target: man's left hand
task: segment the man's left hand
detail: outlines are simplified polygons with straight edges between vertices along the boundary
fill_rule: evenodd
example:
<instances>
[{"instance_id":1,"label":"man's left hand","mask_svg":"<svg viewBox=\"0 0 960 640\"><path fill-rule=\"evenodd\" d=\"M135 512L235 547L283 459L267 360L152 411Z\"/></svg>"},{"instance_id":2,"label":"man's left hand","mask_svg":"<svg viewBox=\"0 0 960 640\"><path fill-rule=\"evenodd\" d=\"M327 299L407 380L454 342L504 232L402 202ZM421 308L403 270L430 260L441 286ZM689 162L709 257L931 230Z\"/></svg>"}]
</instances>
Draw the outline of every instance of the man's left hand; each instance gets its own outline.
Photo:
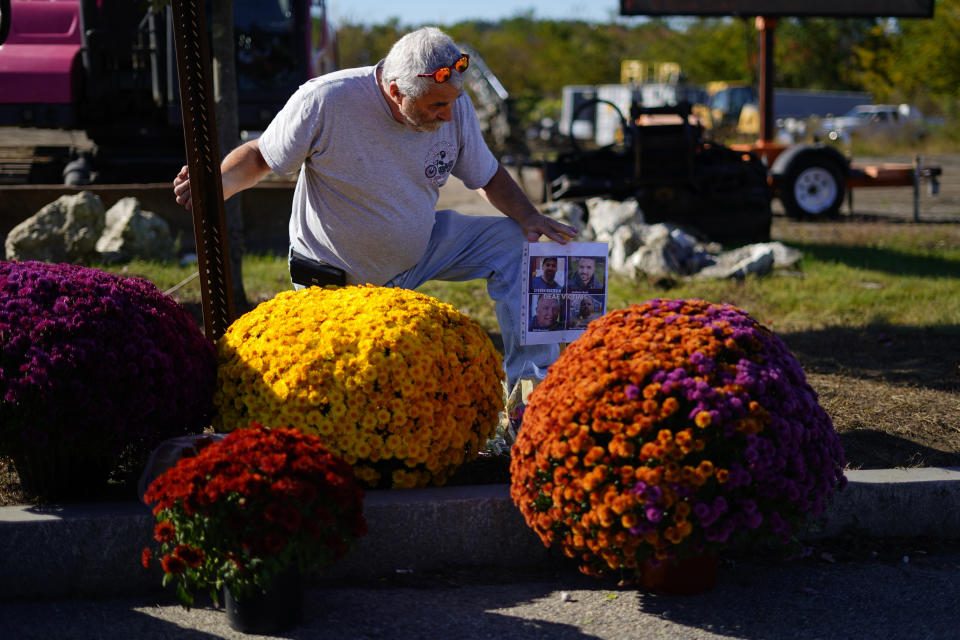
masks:
<instances>
[{"instance_id":1,"label":"man's left hand","mask_svg":"<svg viewBox=\"0 0 960 640\"><path fill-rule=\"evenodd\" d=\"M531 242L536 242L542 234L554 241L564 244L577 235L578 231L574 228L553 219L539 212L516 182L502 165L496 172L489 182L480 192L493 206L519 224L526 239Z\"/></svg>"},{"instance_id":2,"label":"man's left hand","mask_svg":"<svg viewBox=\"0 0 960 640\"><path fill-rule=\"evenodd\" d=\"M555 220L545 215L539 213L535 216L531 216L529 222L526 221L520 224L525 237L529 242L537 242L542 234L551 240L564 244L576 236L578 232L575 228Z\"/></svg>"}]
</instances>

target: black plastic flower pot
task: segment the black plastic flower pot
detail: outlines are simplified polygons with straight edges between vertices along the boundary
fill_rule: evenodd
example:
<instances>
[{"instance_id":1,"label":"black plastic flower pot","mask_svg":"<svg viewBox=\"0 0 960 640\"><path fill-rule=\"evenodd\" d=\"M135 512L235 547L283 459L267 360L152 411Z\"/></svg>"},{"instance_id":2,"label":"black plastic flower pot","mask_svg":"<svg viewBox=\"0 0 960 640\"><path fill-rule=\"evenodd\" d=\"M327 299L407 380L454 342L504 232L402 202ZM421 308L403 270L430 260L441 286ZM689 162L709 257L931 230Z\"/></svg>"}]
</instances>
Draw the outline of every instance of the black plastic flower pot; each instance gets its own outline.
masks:
<instances>
[{"instance_id":1,"label":"black plastic flower pot","mask_svg":"<svg viewBox=\"0 0 960 640\"><path fill-rule=\"evenodd\" d=\"M224 588L224 599L228 623L231 628L242 633L253 634L273 634L289 630L299 625L302 620L304 591L302 578L298 572L292 571L278 575L266 593L257 592L239 600L235 599L228 588Z\"/></svg>"}]
</instances>

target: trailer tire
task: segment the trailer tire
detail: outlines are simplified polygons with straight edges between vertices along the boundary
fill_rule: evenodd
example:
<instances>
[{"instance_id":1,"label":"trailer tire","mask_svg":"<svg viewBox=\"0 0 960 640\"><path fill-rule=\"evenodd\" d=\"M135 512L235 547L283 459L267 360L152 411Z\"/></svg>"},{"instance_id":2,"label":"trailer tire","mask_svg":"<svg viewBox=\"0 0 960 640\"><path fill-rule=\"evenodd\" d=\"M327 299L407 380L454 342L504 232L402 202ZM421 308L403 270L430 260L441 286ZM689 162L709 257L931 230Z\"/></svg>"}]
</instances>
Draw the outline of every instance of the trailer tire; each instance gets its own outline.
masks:
<instances>
[{"instance_id":1,"label":"trailer tire","mask_svg":"<svg viewBox=\"0 0 960 640\"><path fill-rule=\"evenodd\" d=\"M781 201L788 216L792 218L803 220L837 218L845 193L845 181L843 171L835 160L822 153L805 153L796 157L785 172L779 193Z\"/></svg>"}]
</instances>

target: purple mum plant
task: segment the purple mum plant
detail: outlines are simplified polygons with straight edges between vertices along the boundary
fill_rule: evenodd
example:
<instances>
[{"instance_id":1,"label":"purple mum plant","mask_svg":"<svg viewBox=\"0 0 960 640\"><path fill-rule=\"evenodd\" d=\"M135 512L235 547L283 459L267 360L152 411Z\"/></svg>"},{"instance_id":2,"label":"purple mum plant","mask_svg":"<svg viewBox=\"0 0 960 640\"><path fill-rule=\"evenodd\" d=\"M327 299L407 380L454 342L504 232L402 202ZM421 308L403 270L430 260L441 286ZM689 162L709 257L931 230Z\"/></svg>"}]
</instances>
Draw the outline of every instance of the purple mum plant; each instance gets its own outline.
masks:
<instances>
[{"instance_id":1,"label":"purple mum plant","mask_svg":"<svg viewBox=\"0 0 960 640\"><path fill-rule=\"evenodd\" d=\"M25 489L43 499L92 498L103 491L110 475L122 466L131 474L138 473L151 450L163 440L183 434L200 432L209 424L216 373L214 348L184 308L145 279L121 277L94 269L65 264L2 261L0 265L0 453L11 457Z\"/></svg>"}]
</instances>

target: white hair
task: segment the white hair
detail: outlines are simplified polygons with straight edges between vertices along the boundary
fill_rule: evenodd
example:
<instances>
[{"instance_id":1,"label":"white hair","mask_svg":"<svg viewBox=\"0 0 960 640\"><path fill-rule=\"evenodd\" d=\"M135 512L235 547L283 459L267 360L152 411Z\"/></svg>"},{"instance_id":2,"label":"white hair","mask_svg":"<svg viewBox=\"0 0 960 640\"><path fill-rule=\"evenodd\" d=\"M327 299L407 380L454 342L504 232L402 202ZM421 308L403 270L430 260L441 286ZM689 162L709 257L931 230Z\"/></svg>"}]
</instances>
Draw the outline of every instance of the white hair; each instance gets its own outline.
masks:
<instances>
[{"instance_id":1,"label":"white hair","mask_svg":"<svg viewBox=\"0 0 960 640\"><path fill-rule=\"evenodd\" d=\"M421 73L431 73L441 67L452 65L461 55L460 49L449 36L436 27L423 27L404 36L393 45L383 63L382 76L385 84L395 83L402 94L412 99L416 99L426 94L435 81L428 77L417 77ZM447 82L458 89L462 88L463 81L460 74L452 69L452 74Z\"/></svg>"}]
</instances>

